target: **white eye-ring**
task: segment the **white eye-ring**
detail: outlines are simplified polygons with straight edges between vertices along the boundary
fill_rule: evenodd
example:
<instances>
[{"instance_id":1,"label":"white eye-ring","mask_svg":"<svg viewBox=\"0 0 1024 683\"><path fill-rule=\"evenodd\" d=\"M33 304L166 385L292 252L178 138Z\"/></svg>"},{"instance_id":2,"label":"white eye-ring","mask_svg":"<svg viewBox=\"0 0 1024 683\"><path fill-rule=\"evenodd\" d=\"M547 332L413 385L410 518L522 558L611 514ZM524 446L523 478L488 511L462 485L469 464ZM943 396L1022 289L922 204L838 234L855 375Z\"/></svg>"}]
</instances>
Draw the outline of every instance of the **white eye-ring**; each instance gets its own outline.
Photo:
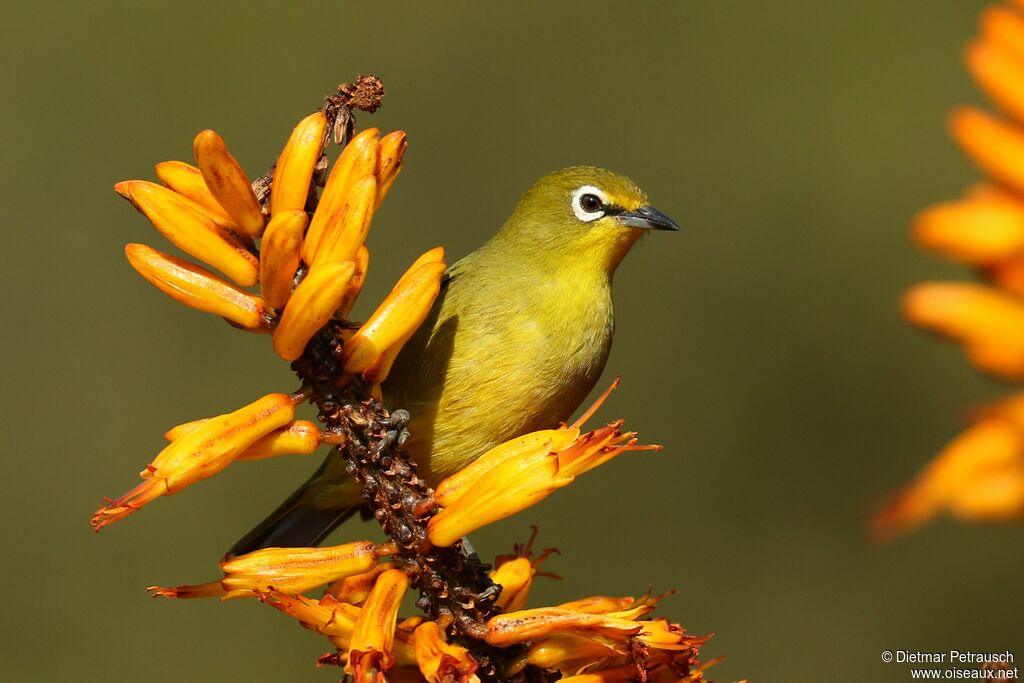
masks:
<instances>
[{"instance_id":1,"label":"white eye-ring","mask_svg":"<svg viewBox=\"0 0 1024 683\"><path fill-rule=\"evenodd\" d=\"M605 213L607 201L603 192L594 186L585 185L578 188L572 193L571 202L572 209L575 215L580 221L589 222L602 217Z\"/></svg>"}]
</instances>

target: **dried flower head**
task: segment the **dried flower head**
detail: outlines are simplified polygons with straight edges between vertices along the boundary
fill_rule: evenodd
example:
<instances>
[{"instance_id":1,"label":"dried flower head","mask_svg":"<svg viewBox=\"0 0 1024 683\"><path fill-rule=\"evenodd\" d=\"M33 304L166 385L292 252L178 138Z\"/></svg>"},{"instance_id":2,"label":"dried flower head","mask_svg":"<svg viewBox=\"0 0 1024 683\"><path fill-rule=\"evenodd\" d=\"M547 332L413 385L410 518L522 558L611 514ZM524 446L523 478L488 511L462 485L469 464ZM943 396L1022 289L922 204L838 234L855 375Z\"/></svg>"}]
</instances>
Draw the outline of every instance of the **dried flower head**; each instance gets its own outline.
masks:
<instances>
[{"instance_id":1,"label":"dried flower head","mask_svg":"<svg viewBox=\"0 0 1024 683\"><path fill-rule=\"evenodd\" d=\"M926 282L913 286L903 297L903 312L913 323L958 342L973 366L996 377L1016 381L1024 379L1024 97L1024 8L1019 1L1012 7L990 6L981 13L980 35L968 45L964 58L972 77L1003 113L997 116L967 105L954 111L948 124L955 141L989 178L989 182L969 188L962 198L927 208L914 220L913 236L920 246L972 268L988 282ZM1024 517L1024 425L1014 407L1021 401L1016 396L980 412L977 422L955 439L906 487L895 495L873 516L872 533L879 539L911 531L942 512L963 520L1004 520Z\"/></svg>"},{"instance_id":2,"label":"dried flower head","mask_svg":"<svg viewBox=\"0 0 1024 683\"><path fill-rule=\"evenodd\" d=\"M178 302L220 316L239 329L272 335L273 350L297 373L302 385L294 393L271 393L235 411L174 426L166 434L169 443L140 474L144 481L119 498L105 502L92 518L96 530L217 473L236 461L314 452L321 444L339 449L390 543L359 541L323 548L267 548L220 562L222 578L202 584L149 589L161 597L255 597L328 639L334 650L319 661L339 666L356 681L539 681L561 676L574 681L702 681L699 649L706 639L689 635L680 625L650 616L659 598L594 596L553 607L525 609L537 568L552 550L532 558L531 542L498 559L492 572L463 541L469 532L525 509L587 471L627 451L648 450L618 421L587 431L583 426L597 405L574 424L527 434L500 445L432 490L420 478L396 434L407 419L400 406L382 406L379 389L400 350L426 316L438 294L445 267L443 249L432 249L414 262L367 320L357 325L346 318L366 278L370 255L364 243L374 215L401 170L407 137L401 131L382 136L372 127L354 135L353 108L376 109L382 89L375 78L364 77L342 87L323 109L300 120L289 137L272 173L251 183L218 134L205 130L194 139L195 166L174 160L156 165L163 186L135 179L114 188L137 207L171 243L223 275L143 245L128 245L129 262L149 281ZM409 587L417 591L422 615L400 618L402 599ZM311 401L323 426L295 418L296 406ZM344 147L328 173L325 151L331 135ZM305 595L323 587L322 598Z\"/></svg>"}]
</instances>

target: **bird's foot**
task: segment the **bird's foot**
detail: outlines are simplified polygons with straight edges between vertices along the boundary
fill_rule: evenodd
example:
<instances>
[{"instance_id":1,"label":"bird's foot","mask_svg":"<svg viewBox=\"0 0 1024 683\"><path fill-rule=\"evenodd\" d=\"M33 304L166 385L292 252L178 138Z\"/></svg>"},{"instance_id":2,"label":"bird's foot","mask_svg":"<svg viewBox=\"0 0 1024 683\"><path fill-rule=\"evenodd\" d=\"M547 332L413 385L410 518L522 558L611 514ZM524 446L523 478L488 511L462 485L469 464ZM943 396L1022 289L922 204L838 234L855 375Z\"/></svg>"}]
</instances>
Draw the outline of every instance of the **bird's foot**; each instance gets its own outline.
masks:
<instances>
[{"instance_id":1,"label":"bird's foot","mask_svg":"<svg viewBox=\"0 0 1024 683\"><path fill-rule=\"evenodd\" d=\"M407 410L399 409L391 413L388 420L383 424L388 427L382 440L382 448L394 446L399 447L403 446L410 436L408 425L411 418L410 414Z\"/></svg>"}]
</instances>

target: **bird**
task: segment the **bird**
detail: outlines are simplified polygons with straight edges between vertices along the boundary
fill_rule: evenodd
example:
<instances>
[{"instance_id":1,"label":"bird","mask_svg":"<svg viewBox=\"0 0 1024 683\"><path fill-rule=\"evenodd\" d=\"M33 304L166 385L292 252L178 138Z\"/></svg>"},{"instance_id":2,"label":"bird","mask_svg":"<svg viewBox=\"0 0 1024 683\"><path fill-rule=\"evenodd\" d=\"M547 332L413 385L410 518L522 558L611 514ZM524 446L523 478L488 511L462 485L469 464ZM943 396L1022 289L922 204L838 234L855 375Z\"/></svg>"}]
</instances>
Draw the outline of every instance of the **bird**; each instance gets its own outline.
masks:
<instances>
[{"instance_id":1,"label":"bird","mask_svg":"<svg viewBox=\"0 0 1024 683\"><path fill-rule=\"evenodd\" d=\"M575 166L542 176L521 198L507 220L489 241L451 266L442 279L442 288L427 318L400 353L381 389L385 407L409 411L409 437L404 445L417 467L417 474L433 487L505 440L567 421L594 387L607 362L615 330L611 281L617 267L640 237L651 230L678 231L677 223L648 203L647 196L631 179L597 167ZM343 454L332 450L316 473L280 506L229 550L232 557L267 547L309 547L318 545L333 529L363 506L358 484L345 473Z\"/></svg>"}]
</instances>

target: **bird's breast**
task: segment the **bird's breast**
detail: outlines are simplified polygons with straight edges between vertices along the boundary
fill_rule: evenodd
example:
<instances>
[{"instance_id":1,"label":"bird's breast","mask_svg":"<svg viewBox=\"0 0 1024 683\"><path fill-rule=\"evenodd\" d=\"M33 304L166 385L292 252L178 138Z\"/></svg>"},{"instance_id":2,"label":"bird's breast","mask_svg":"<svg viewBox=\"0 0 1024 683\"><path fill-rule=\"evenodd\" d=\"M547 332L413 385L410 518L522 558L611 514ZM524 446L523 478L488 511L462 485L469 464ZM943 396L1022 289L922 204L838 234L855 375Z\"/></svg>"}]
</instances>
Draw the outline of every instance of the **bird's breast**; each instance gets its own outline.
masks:
<instances>
[{"instance_id":1,"label":"bird's breast","mask_svg":"<svg viewBox=\"0 0 1024 683\"><path fill-rule=\"evenodd\" d=\"M593 284L554 275L548 277L512 278L503 283L467 278L455 279L448 289L423 350L421 363L401 363L402 377L389 389L413 414L411 450L425 478L433 483L471 462L491 447L526 432L552 427L569 418L597 382L607 360L614 326L610 287L599 282Z\"/></svg>"}]
</instances>

